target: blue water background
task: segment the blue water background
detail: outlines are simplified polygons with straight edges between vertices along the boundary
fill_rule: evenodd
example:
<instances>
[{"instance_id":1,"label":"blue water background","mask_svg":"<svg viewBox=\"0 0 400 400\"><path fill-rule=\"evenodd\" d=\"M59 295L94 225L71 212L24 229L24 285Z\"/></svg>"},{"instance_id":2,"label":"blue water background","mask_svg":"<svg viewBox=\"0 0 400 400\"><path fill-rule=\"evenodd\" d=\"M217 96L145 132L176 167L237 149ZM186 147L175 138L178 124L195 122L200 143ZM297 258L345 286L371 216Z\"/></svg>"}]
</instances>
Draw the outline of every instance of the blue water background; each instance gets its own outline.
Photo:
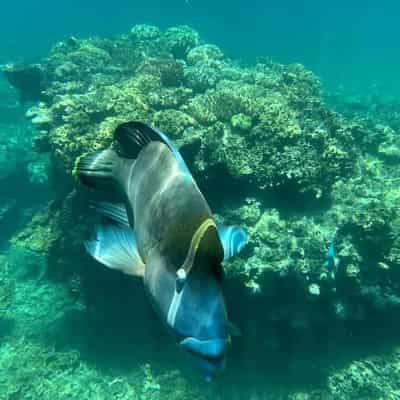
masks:
<instances>
[{"instance_id":1,"label":"blue water background","mask_svg":"<svg viewBox=\"0 0 400 400\"><path fill-rule=\"evenodd\" d=\"M230 56L238 57L246 61L252 61L259 56L267 56L278 62L300 62L320 75L324 82L332 87L367 88L377 85L384 90L395 93L399 88L400 53L399 49L400 27L400 2L393 0L376 1L368 0L309 0L305 1L293 0L150 0L143 1L125 0L59 0L23 1L3 2L0 17L0 63L18 60L35 60L47 53L52 44L70 35L81 36L97 35L106 36L126 32L136 23L154 24L164 28L172 25L187 24L198 30L207 41L213 42L224 48Z\"/></svg>"}]
</instances>

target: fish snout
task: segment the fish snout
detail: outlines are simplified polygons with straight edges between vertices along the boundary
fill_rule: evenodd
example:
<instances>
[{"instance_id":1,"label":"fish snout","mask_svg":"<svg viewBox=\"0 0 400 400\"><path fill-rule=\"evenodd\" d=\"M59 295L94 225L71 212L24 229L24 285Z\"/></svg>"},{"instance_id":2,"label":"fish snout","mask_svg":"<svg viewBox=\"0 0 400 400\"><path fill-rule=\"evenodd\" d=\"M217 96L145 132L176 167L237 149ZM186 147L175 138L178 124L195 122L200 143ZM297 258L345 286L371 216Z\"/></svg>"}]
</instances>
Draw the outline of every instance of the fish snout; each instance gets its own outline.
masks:
<instances>
[{"instance_id":1,"label":"fish snout","mask_svg":"<svg viewBox=\"0 0 400 400\"><path fill-rule=\"evenodd\" d=\"M217 359L221 357L225 354L228 342L228 339L219 339L201 340L191 337L187 337L180 342L180 344L183 348L192 353L210 359Z\"/></svg>"},{"instance_id":2,"label":"fish snout","mask_svg":"<svg viewBox=\"0 0 400 400\"><path fill-rule=\"evenodd\" d=\"M224 370L225 366L225 356L227 348L229 344L229 340L216 338L217 339L202 340L192 337L187 337L180 342L180 346L190 354L195 361L195 363L202 373L206 381L211 381L216 375Z\"/></svg>"}]
</instances>

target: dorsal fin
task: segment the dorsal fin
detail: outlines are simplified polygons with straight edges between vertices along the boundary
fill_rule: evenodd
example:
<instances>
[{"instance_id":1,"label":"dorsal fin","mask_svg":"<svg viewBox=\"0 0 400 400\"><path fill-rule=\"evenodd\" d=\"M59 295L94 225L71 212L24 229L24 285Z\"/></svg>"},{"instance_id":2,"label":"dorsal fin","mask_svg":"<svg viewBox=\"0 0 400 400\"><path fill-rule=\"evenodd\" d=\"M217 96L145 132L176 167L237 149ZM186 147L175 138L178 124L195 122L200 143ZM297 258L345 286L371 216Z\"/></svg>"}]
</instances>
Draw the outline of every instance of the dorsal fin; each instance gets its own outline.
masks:
<instances>
[{"instance_id":1,"label":"dorsal fin","mask_svg":"<svg viewBox=\"0 0 400 400\"><path fill-rule=\"evenodd\" d=\"M177 161L182 172L191 176L190 172L186 164L178 150L171 140L162 132L144 123L137 121L131 121L119 125L114 132L114 138L119 146L118 152L120 156L127 158L136 158L142 149L148 144L153 141L162 142L169 148Z\"/></svg>"},{"instance_id":2,"label":"dorsal fin","mask_svg":"<svg viewBox=\"0 0 400 400\"><path fill-rule=\"evenodd\" d=\"M133 122L129 122L121 124L115 129L114 134L114 140L119 144L118 153L119 155L126 158L136 159L143 148L153 140L153 138L147 134L146 129L145 130L146 125L139 122L131 121Z\"/></svg>"}]
</instances>

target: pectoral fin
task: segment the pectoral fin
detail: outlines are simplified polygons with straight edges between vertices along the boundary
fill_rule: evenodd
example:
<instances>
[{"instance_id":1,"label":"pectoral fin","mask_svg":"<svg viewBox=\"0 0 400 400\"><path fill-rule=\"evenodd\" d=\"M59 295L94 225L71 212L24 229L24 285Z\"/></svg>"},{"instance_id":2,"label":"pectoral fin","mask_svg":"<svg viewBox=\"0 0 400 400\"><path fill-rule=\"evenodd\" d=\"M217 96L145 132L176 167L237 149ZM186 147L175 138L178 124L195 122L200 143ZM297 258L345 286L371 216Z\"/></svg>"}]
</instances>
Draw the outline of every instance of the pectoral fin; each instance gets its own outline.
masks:
<instances>
[{"instance_id":1,"label":"pectoral fin","mask_svg":"<svg viewBox=\"0 0 400 400\"><path fill-rule=\"evenodd\" d=\"M235 324L230 321L228 321L228 330L231 336L239 337L242 336L242 332L241 332L240 328L238 328Z\"/></svg>"},{"instance_id":2,"label":"pectoral fin","mask_svg":"<svg viewBox=\"0 0 400 400\"><path fill-rule=\"evenodd\" d=\"M248 239L248 235L242 228L235 226L226 226L219 224L217 230L224 249L224 261L229 259L241 251L247 243Z\"/></svg>"},{"instance_id":3,"label":"pectoral fin","mask_svg":"<svg viewBox=\"0 0 400 400\"><path fill-rule=\"evenodd\" d=\"M103 224L96 227L96 237L85 242L85 247L89 254L99 262L109 268L119 270L127 274L144 277L144 264L138 252L136 242L134 231L129 228L113 225L107 225Z\"/></svg>"},{"instance_id":4,"label":"pectoral fin","mask_svg":"<svg viewBox=\"0 0 400 400\"><path fill-rule=\"evenodd\" d=\"M124 204L117 203L103 202L91 202L91 207L99 214L107 218L114 223L123 227L129 228L129 219L127 213L126 208Z\"/></svg>"}]
</instances>

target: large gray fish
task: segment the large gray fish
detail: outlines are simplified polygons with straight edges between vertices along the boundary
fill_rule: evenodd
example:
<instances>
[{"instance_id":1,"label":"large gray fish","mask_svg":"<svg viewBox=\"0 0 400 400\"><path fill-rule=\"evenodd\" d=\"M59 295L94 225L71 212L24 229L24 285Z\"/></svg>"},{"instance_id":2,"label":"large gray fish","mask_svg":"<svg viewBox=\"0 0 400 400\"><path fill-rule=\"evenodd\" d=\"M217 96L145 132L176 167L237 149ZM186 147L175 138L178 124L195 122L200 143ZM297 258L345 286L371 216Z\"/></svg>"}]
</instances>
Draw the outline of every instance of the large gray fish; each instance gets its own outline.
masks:
<instances>
[{"instance_id":1,"label":"large gray fish","mask_svg":"<svg viewBox=\"0 0 400 400\"><path fill-rule=\"evenodd\" d=\"M158 314L183 349L187 351L207 380L224 369L226 351L229 340L229 323L221 283L223 273L221 263L241 250L247 241L247 235L241 228L217 226L209 207L177 149L165 134L139 122L130 122L121 125L115 130L114 137L118 151L108 149L84 156L78 160L75 171L82 184L94 188L115 188L122 193L125 200L123 207L108 203L98 203L96 207L99 212L109 218L114 224L99 225L96 229L96 238L85 243L87 250L95 259L110 268L117 269L129 274L143 277L145 287Z\"/></svg>"}]
</instances>

